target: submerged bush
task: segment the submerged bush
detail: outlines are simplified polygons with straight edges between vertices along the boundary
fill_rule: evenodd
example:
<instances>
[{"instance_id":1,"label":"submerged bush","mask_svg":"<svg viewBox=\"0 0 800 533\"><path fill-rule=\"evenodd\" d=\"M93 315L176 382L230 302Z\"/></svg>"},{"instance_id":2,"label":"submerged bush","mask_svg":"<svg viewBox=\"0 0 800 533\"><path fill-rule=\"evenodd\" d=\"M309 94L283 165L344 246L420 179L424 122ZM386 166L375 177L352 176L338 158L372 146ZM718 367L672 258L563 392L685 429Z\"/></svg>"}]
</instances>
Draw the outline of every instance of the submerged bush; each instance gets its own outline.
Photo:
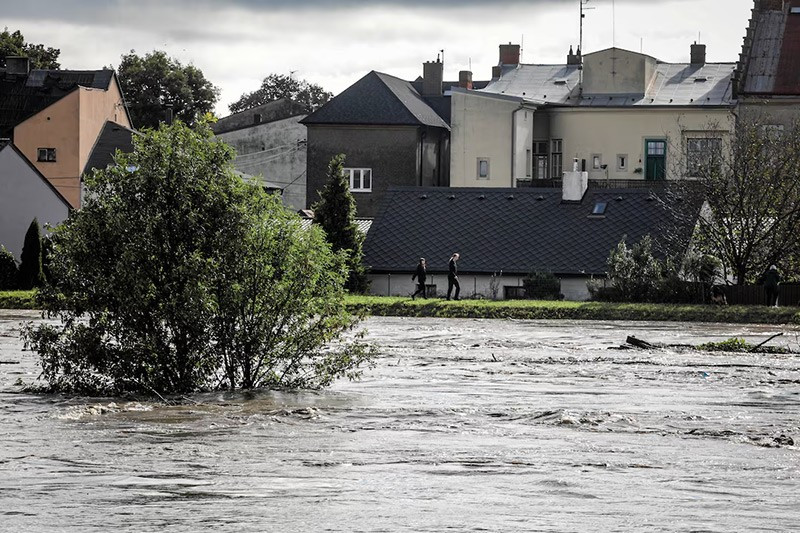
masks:
<instances>
[{"instance_id":1,"label":"submerged bush","mask_svg":"<svg viewBox=\"0 0 800 533\"><path fill-rule=\"evenodd\" d=\"M333 254L319 228L303 229L298 218L284 210L279 199L243 182L231 171L232 149L214 140L206 126L195 131L179 123L137 137L133 154L117 154L116 165L86 177L87 193L84 206L54 231L50 267L53 279L40 292L40 302L47 316L60 318L60 325L40 325L25 332L26 343L40 354L43 375L53 389L89 393L139 392L165 394L222 388L285 387L320 387L341 376L355 377L369 355L368 348L356 338L342 339L359 321L345 309L346 254Z\"/></svg>"}]
</instances>

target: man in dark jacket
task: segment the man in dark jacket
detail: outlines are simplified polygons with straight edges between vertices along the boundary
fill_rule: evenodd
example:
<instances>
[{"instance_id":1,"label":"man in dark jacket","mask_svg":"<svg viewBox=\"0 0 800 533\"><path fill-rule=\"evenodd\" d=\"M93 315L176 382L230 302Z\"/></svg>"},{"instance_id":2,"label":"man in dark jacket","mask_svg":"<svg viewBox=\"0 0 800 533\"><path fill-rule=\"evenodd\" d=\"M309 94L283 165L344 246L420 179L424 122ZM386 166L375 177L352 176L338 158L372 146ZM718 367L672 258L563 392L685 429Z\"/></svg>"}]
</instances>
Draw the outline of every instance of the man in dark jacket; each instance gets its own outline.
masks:
<instances>
[{"instance_id":1,"label":"man in dark jacket","mask_svg":"<svg viewBox=\"0 0 800 533\"><path fill-rule=\"evenodd\" d=\"M417 279L417 289L412 295L412 301L417 294L421 294L423 298L427 299L426 292L426 261L424 258L420 258L419 263L417 267L414 275L412 275L412 280Z\"/></svg>"},{"instance_id":2,"label":"man in dark jacket","mask_svg":"<svg viewBox=\"0 0 800 533\"><path fill-rule=\"evenodd\" d=\"M780 274L777 269L776 265L771 265L763 276L763 282L766 294L767 301L767 305L777 307L777 303L779 291Z\"/></svg>"},{"instance_id":3,"label":"man in dark jacket","mask_svg":"<svg viewBox=\"0 0 800 533\"><path fill-rule=\"evenodd\" d=\"M457 262L460 257L459 253L454 253L451 257L449 261L447 300L450 300L452 290L455 286L455 291L454 300L459 300L460 288L458 277L458 271Z\"/></svg>"}]
</instances>

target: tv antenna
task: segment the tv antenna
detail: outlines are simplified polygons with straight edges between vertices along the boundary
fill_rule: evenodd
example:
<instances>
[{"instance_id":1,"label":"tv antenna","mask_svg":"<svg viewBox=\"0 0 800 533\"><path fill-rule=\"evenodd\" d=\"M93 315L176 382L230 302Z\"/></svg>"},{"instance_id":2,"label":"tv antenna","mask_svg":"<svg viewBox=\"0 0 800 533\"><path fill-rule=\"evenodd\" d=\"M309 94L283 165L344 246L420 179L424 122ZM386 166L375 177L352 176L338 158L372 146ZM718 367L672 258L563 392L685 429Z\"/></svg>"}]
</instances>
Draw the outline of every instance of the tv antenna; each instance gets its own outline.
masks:
<instances>
[{"instance_id":1,"label":"tv antenna","mask_svg":"<svg viewBox=\"0 0 800 533\"><path fill-rule=\"evenodd\" d=\"M579 43L578 52L581 58L580 60L581 62L578 67L579 71L579 81L582 92L582 86L583 76L582 69L583 47L583 26L585 15L584 11L596 9L593 7L586 7L591 0L579 0L580 8L580 20Z\"/></svg>"}]
</instances>

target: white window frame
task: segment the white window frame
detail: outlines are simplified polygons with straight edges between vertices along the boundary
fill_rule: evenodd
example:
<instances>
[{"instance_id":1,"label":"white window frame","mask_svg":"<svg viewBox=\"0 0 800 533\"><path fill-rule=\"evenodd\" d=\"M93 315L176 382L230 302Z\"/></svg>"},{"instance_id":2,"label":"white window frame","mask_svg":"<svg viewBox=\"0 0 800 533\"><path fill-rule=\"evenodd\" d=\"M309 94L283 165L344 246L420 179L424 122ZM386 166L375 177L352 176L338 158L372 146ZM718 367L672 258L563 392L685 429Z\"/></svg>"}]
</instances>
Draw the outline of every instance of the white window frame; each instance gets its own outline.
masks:
<instances>
[{"instance_id":1,"label":"white window frame","mask_svg":"<svg viewBox=\"0 0 800 533\"><path fill-rule=\"evenodd\" d=\"M719 160L722 148L722 139L718 137L687 137L685 146L686 148L686 166L687 176L692 177L698 177L698 170L702 165L715 157ZM711 153L711 147L712 143L717 146L713 149L717 154ZM694 144L695 148L691 148Z\"/></svg>"},{"instance_id":2,"label":"white window frame","mask_svg":"<svg viewBox=\"0 0 800 533\"><path fill-rule=\"evenodd\" d=\"M602 159L602 155L600 154L595 154L597 153L591 155L592 169L595 170L602 170L602 166L603 164Z\"/></svg>"},{"instance_id":3,"label":"white window frame","mask_svg":"<svg viewBox=\"0 0 800 533\"><path fill-rule=\"evenodd\" d=\"M555 179L560 179L563 174L563 139L551 139L551 176Z\"/></svg>"},{"instance_id":4,"label":"white window frame","mask_svg":"<svg viewBox=\"0 0 800 533\"><path fill-rule=\"evenodd\" d=\"M628 154L617 154L617 170L623 172L627 172L629 165L629 158Z\"/></svg>"},{"instance_id":5,"label":"white window frame","mask_svg":"<svg viewBox=\"0 0 800 533\"><path fill-rule=\"evenodd\" d=\"M372 188L374 180L374 175L371 168L343 168L343 172L346 178L348 178L350 190L352 192L365 193L372 192ZM365 187L364 184L364 176L365 172L369 174L369 185Z\"/></svg>"},{"instance_id":6,"label":"white window frame","mask_svg":"<svg viewBox=\"0 0 800 533\"><path fill-rule=\"evenodd\" d=\"M490 158L484 157L478 157L476 164L476 179L481 180L487 180L491 179L491 169ZM481 168L483 163L485 163L485 173L482 173Z\"/></svg>"}]
</instances>

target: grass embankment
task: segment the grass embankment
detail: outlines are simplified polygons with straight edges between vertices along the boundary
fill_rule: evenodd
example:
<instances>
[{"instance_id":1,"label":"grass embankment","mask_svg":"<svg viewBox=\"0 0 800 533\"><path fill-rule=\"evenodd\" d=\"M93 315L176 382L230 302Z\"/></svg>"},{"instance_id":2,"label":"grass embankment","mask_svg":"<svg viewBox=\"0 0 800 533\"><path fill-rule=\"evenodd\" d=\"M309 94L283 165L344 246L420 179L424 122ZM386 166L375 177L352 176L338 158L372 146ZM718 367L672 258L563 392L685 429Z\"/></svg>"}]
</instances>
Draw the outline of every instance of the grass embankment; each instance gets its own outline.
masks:
<instances>
[{"instance_id":1,"label":"grass embankment","mask_svg":"<svg viewBox=\"0 0 800 533\"><path fill-rule=\"evenodd\" d=\"M499 318L532 319L655 321L718 322L727 323L800 324L800 308L794 307L773 308L764 306L726 306L659 304L626 304L595 302L517 300L501 301L477 300L446 301L442 299L412 300L400 297L348 296L346 300L349 310L375 316L432 317L451 318ZM35 309L35 291L0 291L0 309Z\"/></svg>"},{"instance_id":2,"label":"grass embankment","mask_svg":"<svg viewBox=\"0 0 800 533\"><path fill-rule=\"evenodd\" d=\"M35 296L35 291L0 291L0 309L36 309Z\"/></svg>"},{"instance_id":3,"label":"grass embankment","mask_svg":"<svg viewBox=\"0 0 800 533\"><path fill-rule=\"evenodd\" d=\"M348 307L353 311L362 311L368 315L379 316L433 317L452 318L492 318L651 321L721 322L728 323L800 324L800 308L755 306L730 306L655 304L520 300L500 301L478 300L447 301L440 299L413 299L397 297L349 296L347 300Z\"/></svg>"}]
</instances>

